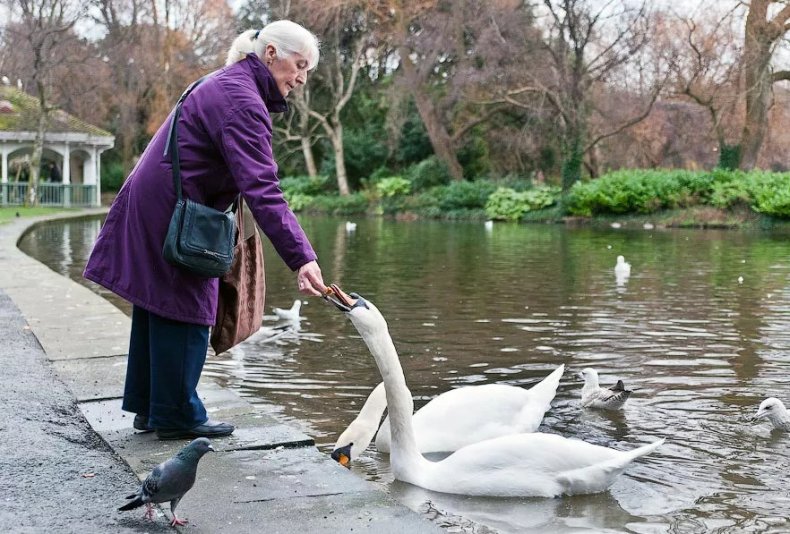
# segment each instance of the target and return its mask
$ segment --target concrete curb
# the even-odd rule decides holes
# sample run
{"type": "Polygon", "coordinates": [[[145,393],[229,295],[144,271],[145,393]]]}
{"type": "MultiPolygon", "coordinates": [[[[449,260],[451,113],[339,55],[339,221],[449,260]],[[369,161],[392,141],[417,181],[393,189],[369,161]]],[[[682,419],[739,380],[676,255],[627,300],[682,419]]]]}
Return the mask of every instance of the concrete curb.
{"type": "MultiPolygon", "coordinates": [[[[358,478],[317,450],[312,439],[298,430],[283,424],[239,396],[204,378],[198,390],[212,418],[233,421],[239,429],[229,438],[213,440],[218,453],[202,460],[196,484],[179,506],[179,515],[189,518],[188,532],[279,533],[394,532],[424,533],[444,531],[393,500],[374,485],[358,478]]],[[[16,246],[22,235],[37,225],[48,221],[99,215],[108,211],[105,207],[35,218],[23,218],[0,226],[0,285],[20,311],[43,348],[58,377],[69,387],[89,424],[141,479],[145,477],[153,466],[175,453],[186,441],[160,441],[152,434],[135,433],[131,427],[131,415],[120,410],[130,319],[117,308],[91,290],[55,272],[21,252],[16,246]]]]}

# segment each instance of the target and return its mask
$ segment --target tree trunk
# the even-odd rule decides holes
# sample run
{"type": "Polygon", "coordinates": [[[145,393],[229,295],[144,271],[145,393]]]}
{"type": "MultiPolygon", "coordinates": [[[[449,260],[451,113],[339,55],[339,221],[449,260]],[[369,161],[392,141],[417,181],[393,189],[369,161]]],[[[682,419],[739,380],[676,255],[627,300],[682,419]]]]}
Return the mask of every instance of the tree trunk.
{"type": "Polygon", "coordinates": [[[43,153],[44,139],[47,130],[48,120],[48,107],[44,84],[37,80],[37,86],[39,93],[39,114],[37,128],[32,151],[29,173],[28,196],[26,202],[33,206],[38,206],[38,189],[40,173],[41,161],[43,153]]]}
{"type": "Polygon", "coordinates": [[[740,168],[744,170],[750,170],[754,168],[767,130],[767,112],[770,105],[772,94],[772,75],[770,67],[773,41],[759,25],[760,21],[756,14],[751,11],[747,17],[743,62],[743,69],[746,111],[745,120],[742,134],[740,168]]]}
{"type": "Polygon", "coordinates": [[[314,156],[312,150],[312,146],[309,138],[305,137],[301,137],[300,139],[302,151],[305,163],[308,176],[313,177],[317,177],[317,169],[314,156]]]}
{"type": "Polygon", "coordinates": [[[317,177],[317,169],[314,155],[312,149],[311,139],[309,133],[309,121],[310,117],[307,104],[307,89],[303,88],[303,90],[297,93],[294,103],[297,110],[299,127],[300,143],[307,172],[310,177],[317,177]]]}
{"type": "Polygon", "coordinates": [[[776,43],[786,34],[790,17],[790,5],[776,0],[752,0],[749,5],[745,26],[744,51],[741,62],[744,85],[746,113],[740,146],[741,150],[740,169],[749,170],[756,166],[758,155],[767,131],[767,117],[772,98],[772,86],[774,79],[770,64],[776,43]]]}
{"type": "Polygon", "coordinates": [[[400,48],[401,64],[417,107],[418,112],[425,126],[430,141],[436,155],[441,161],[445,163],[453,179],[458,181],[463,180],[463,169],[458,161],[451,137],[443,125],[429,96],[423,89],[418,80],[415,67],[409,58],[408,50],[400,48]]]}
{"type": "Polygon", "coordinates": [[[38,206],[38,186],[39,182],[41,161],[43,152],[44,137],[46,130],[46,126],[47,120],[45,112],[42,110],[39,117],[37,129],[32,152],[29,171],[28,194],[25,203],[31,206],[38,206]]]}
{"type": "Polygon", "coordinates": [[[344,157],[343,136],[343,127],[339,120],[339,117],[333,117],[334,126],[333,132],[330,137],[333,147],[335,159],[335,167],[339,192],[341,196],[346,196],[350,194],[344,157]]]}

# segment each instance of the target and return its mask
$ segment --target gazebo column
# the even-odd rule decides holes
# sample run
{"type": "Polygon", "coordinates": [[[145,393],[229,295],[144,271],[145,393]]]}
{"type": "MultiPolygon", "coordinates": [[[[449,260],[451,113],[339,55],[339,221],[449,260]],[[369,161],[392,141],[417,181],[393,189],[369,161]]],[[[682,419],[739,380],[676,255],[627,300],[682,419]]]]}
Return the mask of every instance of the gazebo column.
{"type": "Polygon", "coordinates": [[[62,177],[63,191],[64,191],[63,202],[64,207],[71,207],[72,191],[70,173],[70,148],[69,143],[65,143],[63,150],[63,168],[61,173],[62,177]]]}
{"type": "Polygon", "coordinates": [[[103,148],[99,149],[94,147],[94,155],[93,159],[95,163],[94,164],[95,173],[94,176],[95,189],[96,193],[94,206],[99,207],[101,206],[101,155],[107,148],[103,148]]]}
{"type": "Polygon", "coordinates": [[[0,165],[2,169],[2,173],[0,177],[0,205],[7,205],[8,162],[8,149],[4,143],[0,149],[1,155],[0,165]]]}

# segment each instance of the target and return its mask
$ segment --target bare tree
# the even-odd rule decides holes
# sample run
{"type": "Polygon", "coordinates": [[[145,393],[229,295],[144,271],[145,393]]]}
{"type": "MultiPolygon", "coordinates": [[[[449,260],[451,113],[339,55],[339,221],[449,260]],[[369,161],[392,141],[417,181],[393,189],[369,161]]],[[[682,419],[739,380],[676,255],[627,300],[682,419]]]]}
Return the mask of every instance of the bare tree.
{"type": "Polygon", "coordinates": [[[741,139],[741,154],[740,167],[745,170],[751,169],[756,165],[758,156],[767,131],[767,114],[772,101],[772,87],[775,82],[790,80],[790,71],[781,71],[773,72],[771,62],[777,46],[790,29],[790,5],[787,1],[767,0],[751,0],[748,4],[748,12],[746,18],[743,54],[741,60],[741,70],[743,78],[743,89],[745,93],[745,117],[741,139]]]}
{"type": "MultiPolygon", "coordinates": [[[[657,68],[650,73],[637,67],[638,78],[649,87],[640,109],[613,124],[608,120],[598,121],[606,129],[593,133],[591,118],[596,112],[594,97],[596,88],[604,88],[630,60],[634,60],[649,40],[649,16],[645,2],[633,8],[630,2],[623,0],[595,3],[588,0],[542,0],[546,15],[544,19],[543,54],[535,54],[536,68],[524,71],[524,76],[520,83],[505,90],[501,100],[528,110],[536,110],[548,104],[556,113],[562,153],[563,189],[567,191],[580,177],[586,154],[590,153],[598,143],[638,123],[648,115],[659,93],[663,80],[657,68]]],[[[595,171],[594,153],[588,167],[595,171]]],[[[621,80],[628,80],[628,76],[622,75],[621,80]]]]}
{"type": "Polygon", "coordinates": [[[323,137],[315,131],[322,126],[316,121],[311,121],[311,93],[309,85],[294,93],[291,100],[296,110],[291,112],[287,117],[284,125],[275,127],[280,137],[286,144],[295,142],[299,143],[297,150],[301,151],[307,173],[311,177],[317,176],[318,172],[313,151],[313,144],[323,137]]]}
{"type": "Polygon", "coordinates": [[[339,193],[343,196],[350,194],[345,157],[342,112],[354,93],[360,71],[363,66],[363,54],[371,45],[367,31],[367,12],[353,2],[331,2],[317,9],[314,4],[307,3],[293,8],[304,15],[307,25],[321,36],[323,47],[322,59],[312,76],[310,91],[297,96],[293,102],[299,115],[300,141],[308,171],[310,172],[313,138],[310,134],[309,117],[317,122],[332,145],[335,163],[335,172],[339,193]]]}
{"type": "Polygon", "coordinates": [[[12,17],[18,17],[18,23],[5,28],[16,42],[28,49],[31,55],[31,76],[36,89],[39,105],[39,113],[30,164],[29,193],[28,202],[37,206],[38,200],[37,192],[44,141],[49,122],[49,115],[55,109],[50,98],[53,82],[53,72],[58,64],[64,60],[62,54],[66,48],[66,43],[77,39],[72,29],[85,10],[83,4],[76,0],[7,0],[6,4],[12,17]]]}
{"type": "Polygon", "coordinates": [[[509,51],[502,33],[503,29],[518,20],[518,2],[507,0],[486,1],[463,0],[458,2],[420,2],[399,4],[390,10],[394,18],[388,30],[388,40],[396,47],[401,75],[401,85],[413,98],[436,156],[444,163],[455,180],[463,180],[463,169],[458,159],[458,151],[467,134],[474,128],[487,122],[500,110],[499,106],[483,106],[480,101],[490,98],[502,75],[502,61],[509,51]]]}
{"type": "Polygon", "coordinates": [[[669,95],[688,99],[705,109],[710,117],[712,130],[718,144],[719,164],[725,166],[737,165],[738,161],[730,161],[729,156],[738,142],[735,124],[740,124],[738,117],[738,103],[741,95],[738,87],[739,67],[737,59],[741,55],[740,40],[736,35],[736,19],[734,9],[722,12],[707,4],[697,9],[694,14],[667,21],[666,31],[662,32],[657,45],[670,51],[672,76],[669,95]],[[684,39],[678,39],[677,35],[683,35],[684,39]]]}

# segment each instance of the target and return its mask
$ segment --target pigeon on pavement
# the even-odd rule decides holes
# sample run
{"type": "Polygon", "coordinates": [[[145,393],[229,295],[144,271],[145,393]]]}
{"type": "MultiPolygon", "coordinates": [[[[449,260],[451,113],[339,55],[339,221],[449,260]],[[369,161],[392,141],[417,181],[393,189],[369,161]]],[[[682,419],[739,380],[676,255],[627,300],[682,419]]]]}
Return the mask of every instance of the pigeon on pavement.
{"type": "Polygon", "coordinates": [[[144,505],[147,507],[145,518],[154,519],[152,503],[163,503],[169,501],[173,519],[170,526],[184,526],[188,521],[177,518],[176,508],[183,496],[191,489],[195,482],[198,462],[207,452],[214,451],[208,438],[202,437],[192,441],[173,457],[155,467],[143,482],[138,492],[125,497],[132,500],[119,508],[120,512],[134,509],[144,505]]]}

